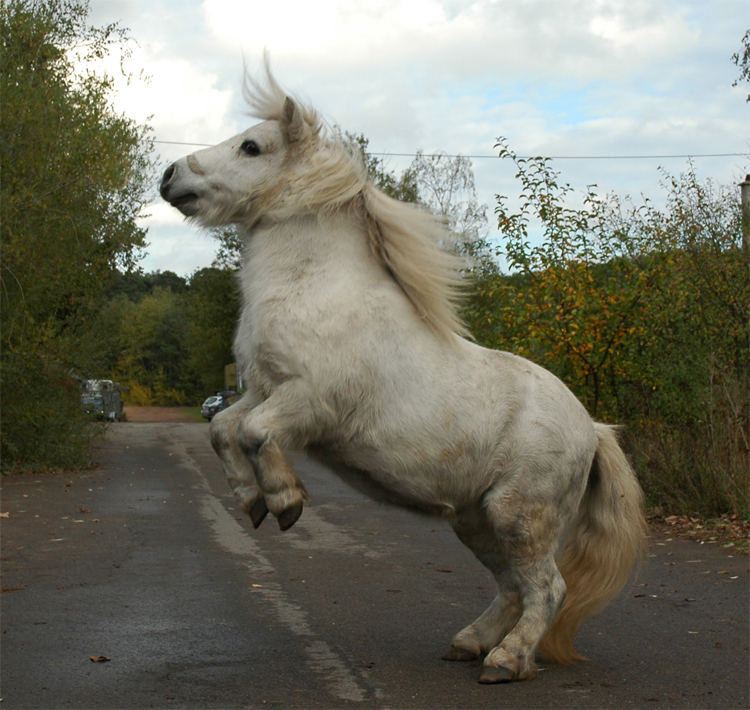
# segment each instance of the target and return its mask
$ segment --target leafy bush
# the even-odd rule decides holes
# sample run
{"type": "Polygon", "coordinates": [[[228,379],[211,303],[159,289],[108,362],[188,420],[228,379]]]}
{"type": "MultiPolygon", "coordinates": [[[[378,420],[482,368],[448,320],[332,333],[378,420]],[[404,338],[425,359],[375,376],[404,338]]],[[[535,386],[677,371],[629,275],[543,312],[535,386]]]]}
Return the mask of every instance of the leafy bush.
{"type": "Polygon", "coordinates": [[[2,437],[0,441],[0,460],[3,472],[11,470],[81,468],[90,464],[91,443],[103,429],[102,425],[91,422],[82,412],[79,383],[67,373],[32,354],[20,355],[14,353],[5,356],[0,363],[0,377],[3,389],[2,437]]]}
{"type": "Polygon", "coordinates": [[[692,168],[678,178],[664,173],[663,183],[668,193],[666,208],[658,209],[649,202],[636,206],[612,196],[600,197],[592,186],[577,204],[571,186],[561,184],[548,159],[520,159],[501,141],[500,156],[515,162],[520,187],[520,208],[512,212],[505,197],[498,196],[497,214],[507,259],[515,273],[508,277],[486,270],[478,281],[478,294],[466,312],[477,336],[486,345],[512,350],[544,364],[568,383],[595,417],[627,424],[629,448],[651,503],[673,512],[748,515],[750,391],[750,291],[748,254],[742,250],[738,191],[699,183],[692,168]]]}
{"type": "Polygon", "coordinates": [[[0,4],[0,92],[4,100],[0,120],[0,171],[0,237],[2,241],[2,266],[0,277],[0,369],[2,373],[2,447],[4,468],[78,465],[87,462],[87,445],[94,430],[80,413],[80,392],[70,372],[89,373],[101,364],[101,347],[107,331],[94,332],[96,306],[117,268],[132,269],[144,244],[144,231],[135,222],[153,179],[149,160],[150,142],[147,130],[115,112],[110,103],[111,78],[80,70],[73,64],[73,50],[81,61],[104,57],[113,45],[125,46],[128,38],[115,24],[99,29],[86,25],[88,5],[81,0],[9,0],[0,4]]]}

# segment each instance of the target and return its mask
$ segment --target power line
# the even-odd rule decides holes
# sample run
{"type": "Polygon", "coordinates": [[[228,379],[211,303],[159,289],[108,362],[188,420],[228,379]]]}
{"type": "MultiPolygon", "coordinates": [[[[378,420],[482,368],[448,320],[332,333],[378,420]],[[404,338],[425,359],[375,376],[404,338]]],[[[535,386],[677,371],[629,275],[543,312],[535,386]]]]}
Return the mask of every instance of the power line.
{"type": "MultiPolygon", "coordinates": [[[[526,160],[538,157],[556,160],[639,160],[684,159],[738,157],[748,157],[750,153],[746,152],[731,152],[727,153],[697,153],[650,155],[569,155],[547,156],[518,155],[517,158],[526,160]]],[[[471,159],[499,159],[499,156],[482,154],[476,155],[433,153],[423,153],[423,157],[441,157],[454,158],[461,157],[471,159]]],[[[192,147],[212,147],[212,144],[163,140],[153,140],[157,144],[176,145],[192,147]]],[[[382,152],[368,152],[369,155],[384,157],[416,157],[418,153],[382,152]]]]}
{"type": "MultiPolygon", "coordinates": [[[[679,154],[657,155],[569,155],[547,156],[518,155],[517,158],[526,160],[538,158],[544,158],[554,160],[617,160],[640,159],[677,159],[700,158],[737,157],[750,155],[750,153],[709,153],[705,154],[679,154]]],[[[442,155],[449,158],[462,157],[473,159],[498,159],[500,156],[486,155],[468,155],[422,154],[426,157],[436,157],[442,155]]],[[[372,153],[370,155],[404,157],[415,157],[417,154],[407,153],[372,153]]]]}

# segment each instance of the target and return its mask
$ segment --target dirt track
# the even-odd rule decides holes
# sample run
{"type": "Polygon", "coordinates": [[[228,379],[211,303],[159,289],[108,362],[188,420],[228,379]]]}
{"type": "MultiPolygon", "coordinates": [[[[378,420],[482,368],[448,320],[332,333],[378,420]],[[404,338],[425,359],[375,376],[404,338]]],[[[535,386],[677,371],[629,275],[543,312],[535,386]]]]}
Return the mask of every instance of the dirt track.
{"type": "Polygon", "coordinates": [[[154,407],[132,406],[125,406],[124,411],[127,421],[132,422],[195,422],[196,420],[185,413],[184,408],[178,407],[154,407]]]}

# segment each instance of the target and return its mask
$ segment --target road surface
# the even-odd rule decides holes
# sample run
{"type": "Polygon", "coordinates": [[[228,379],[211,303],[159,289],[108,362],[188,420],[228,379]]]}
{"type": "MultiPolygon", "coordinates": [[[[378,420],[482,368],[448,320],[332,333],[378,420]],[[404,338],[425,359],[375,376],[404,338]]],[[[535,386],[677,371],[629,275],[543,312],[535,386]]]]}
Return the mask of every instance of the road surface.
{"type": "Polygon", "coordinates": [[[237,508],[210,447],[205,423],[113,424],[98,452],[99,467],[83,473],[10,476],[2,482],[2,708],[21,708],[748,708],[748,559],[720,546],[656,538],[640,575],[601,616],[587,624],[578,637],[578,648],[592,660],[572,667],[547,666],[535,681],[491,686],[477,684],[479,662],[450,663],[439,660],[454,633],[481,612],[493,595],[491,578],[442,522],[371,502],[316,465],[299,458],[296,463],[313,499],[294,528],[282,534],[270,516],[256,532],[237,508]]]}

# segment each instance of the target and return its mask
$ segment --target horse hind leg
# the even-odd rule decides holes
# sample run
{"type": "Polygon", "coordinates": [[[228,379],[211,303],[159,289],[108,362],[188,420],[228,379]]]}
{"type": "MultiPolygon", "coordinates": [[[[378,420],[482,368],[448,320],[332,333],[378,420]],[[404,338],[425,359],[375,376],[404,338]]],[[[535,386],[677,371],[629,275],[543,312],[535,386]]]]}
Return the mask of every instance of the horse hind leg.
{"type": "Polygon", "coordinates": [[[444,655],[442,659],[452,661],[466,661],[475,659],[493,649],[517,622],[521,612],[519,593],[513,578],[507,574],[507,563],[498,544],[495,532],[481,506],[473,509],[464,510],[454,523],[453,528],[459,538],[494,576],[497,584],[497,594],[486,610],[475,620],[456,634],[452,639],[450,648],[444,655]]]}
{"type": "Polygon", "coordinates": [[[487,653],[496,646],[516,623],[521,613],[521,607],[518,593],[514,586],[509,584],[502,576],[497,576],[498,593],[485,611],[475,620],[456,634],[452,639],[450,649],[442,656],[443,660],[454,661],[469,661],[474,660],[487,653]]]}
{"type": "Polygon", "coordinates": [[[506,583],[517,590],[520,612],[517,621],[486,655],[479,681],[483,683],[493,683],[534,678],[538,670],[535,661],[536,650],[558,612],[566,594],[566,584],[555,563],[555,553],[564,518],[560,511],[566,508],[566,501],[542,504],[531,504],[517,494],[512,502],[504,496],[487,502],[487,514],[495,530],[496,539],[506,565],[504,572],[506,583]]]}
{"type": "Polygon", "coordinates": [[[565,596],[565,584],[551,555],[544,559],[520,564],[515,575],[519,593],[521,612],[517,622],[495,647],[491,649],[485,658],[479,681],[483,683],[494,683],[534,678],[538,670],[534,659],[537,647],[556,615],[565,596]]]}

